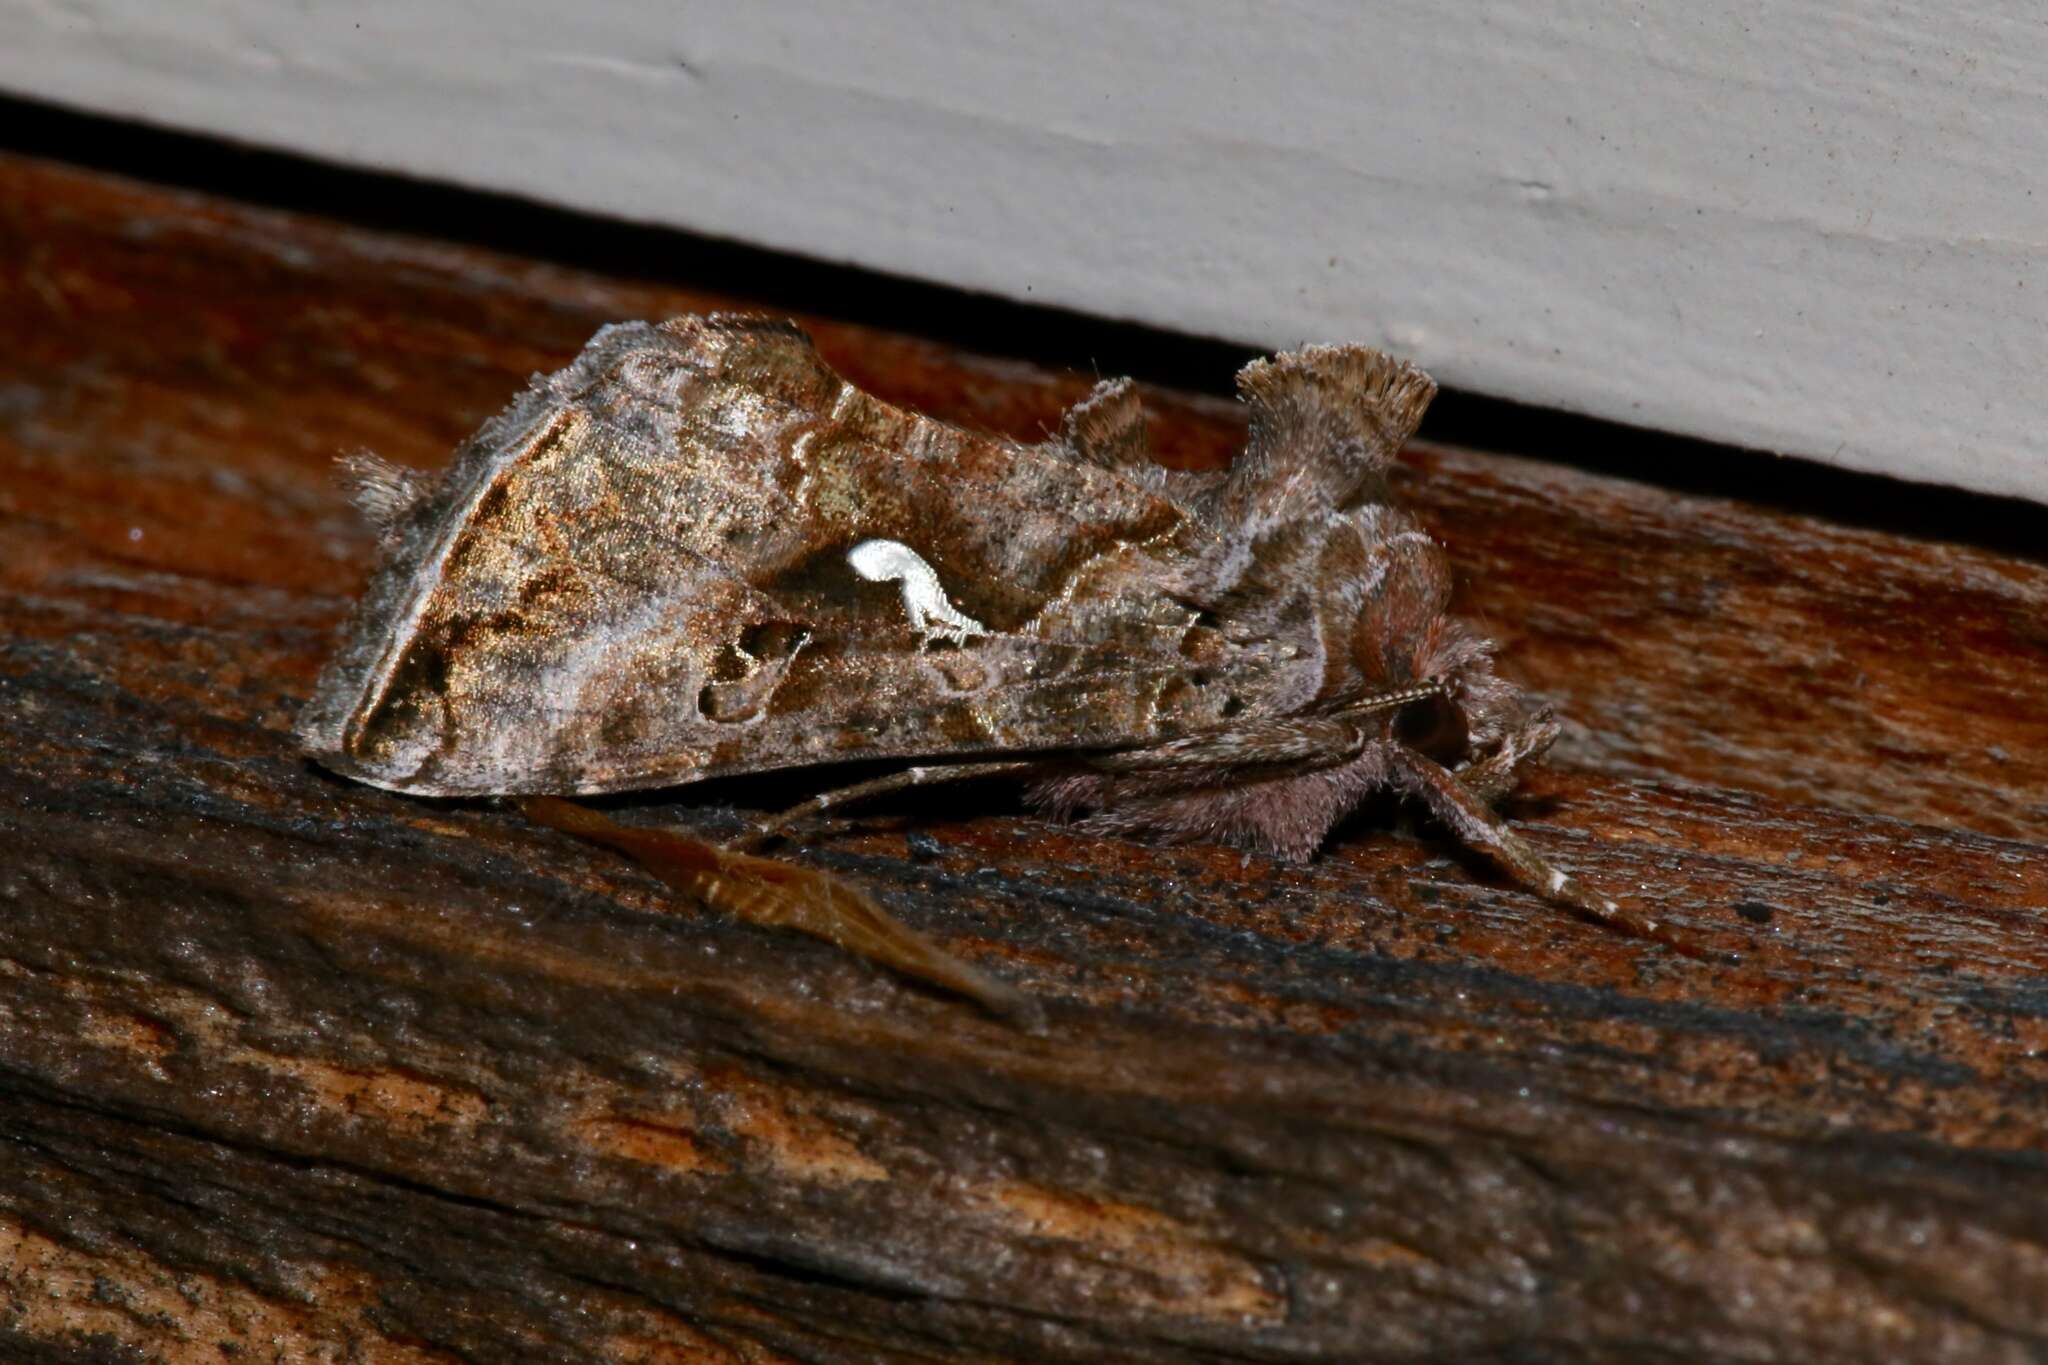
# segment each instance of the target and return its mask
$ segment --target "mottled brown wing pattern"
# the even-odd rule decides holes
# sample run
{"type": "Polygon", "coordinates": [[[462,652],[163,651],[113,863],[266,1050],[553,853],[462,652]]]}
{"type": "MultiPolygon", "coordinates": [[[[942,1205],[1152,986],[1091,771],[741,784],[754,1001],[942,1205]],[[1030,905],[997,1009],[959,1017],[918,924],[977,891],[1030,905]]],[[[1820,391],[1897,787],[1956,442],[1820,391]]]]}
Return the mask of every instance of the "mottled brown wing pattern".
{"type": "Polygon", "coordinates": [[[1172,599],[1167,570],[1210,532],[1158,486],[1059,442],[1028,446],[963,431],[887,405],[841,382],[794,327],[750,319],[692,318],[608,328],[567,369],[543,378],[465,446],[444,481],[398,518],[391,551],[301,727],[309,748],[332,766],[375,784],[430,794],[610,791],[841,759],[1132,745],[1202,727],[1263,700],[1284,668],[1256,650],[1218,650],[1198,611],[1172,599]],[[855,543],[895,541],[930,567],[948,601],[989,631],[955,643],[912,628],[898,584],[865,581],[845,561],[855,543]]]}

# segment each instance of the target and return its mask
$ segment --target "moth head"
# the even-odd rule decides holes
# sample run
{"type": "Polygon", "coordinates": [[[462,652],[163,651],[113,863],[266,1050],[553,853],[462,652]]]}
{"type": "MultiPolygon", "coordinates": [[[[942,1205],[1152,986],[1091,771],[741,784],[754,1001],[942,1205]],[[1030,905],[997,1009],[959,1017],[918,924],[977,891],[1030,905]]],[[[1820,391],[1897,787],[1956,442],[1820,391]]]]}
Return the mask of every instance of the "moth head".
{"type": "Polygon", "coordinates": [[[1546,712],[1516,686],[1494,672],[1492,644],[1464,623],[1443,615],[1415,634],[1412,650],[1400,657],[1406,668],[1395,667],[1390,676],[1414,680],[1410,685],[1434,688],[1433,693],[1404,705],[1388,719],[1386,737],[1451,769],[1492,759],[1517,736],[1528,742],[1546,712]]]}

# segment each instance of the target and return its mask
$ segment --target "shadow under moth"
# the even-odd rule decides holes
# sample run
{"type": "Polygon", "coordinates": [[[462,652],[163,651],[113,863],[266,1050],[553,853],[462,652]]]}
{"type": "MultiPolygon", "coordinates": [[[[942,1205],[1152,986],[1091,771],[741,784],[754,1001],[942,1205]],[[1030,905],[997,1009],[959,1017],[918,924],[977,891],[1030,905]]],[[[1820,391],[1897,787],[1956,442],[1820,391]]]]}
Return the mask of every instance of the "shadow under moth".
{"type": "Polygon", "coordinates": [[[533,818],[623,849],[703,900],[759,921],[790,924],[1015,1013],[1031,1009],[1014,991],[923,940],[842,879],[757,855],[752,847],[800,821],[890,789],[999,772],[1021,780],[1034,807],[1106,835],[1230,843],[1304,860],[1363,798],[1386,789],[1409,796],[1535,891],[1619,930],[1676,944],[1667,929],[1587,890],[1539,857],[1491,808],[1558,733],[1555,721],[1494,672],[1490,643],[1447,614],[1451,583],[1442,549],[1387,498],[1384,472],[1436,391],[1423,371],[1363,346],[1311,346],[1246,365],[1237,384],[1251,421],[1247,450],[1226,473],[1175,472],[1151,461],[1139,399],[1130,380],[1104,382],[1036,445],[974,433],[892,406],[842,381],[793,323],[720,315],[610,326],[471,437],[433,482],[363,455],[351,461],[358,502],[383,531],[383,560],[298,726],[305,749],[330,769],[387,789],[432,796],[522,795],[533,818]],[[891,776],[825,794],[765,824],[739,849],[627,825],[555,797],[673,786],[728,775],[860,759],[920,760],[891,776]]]}

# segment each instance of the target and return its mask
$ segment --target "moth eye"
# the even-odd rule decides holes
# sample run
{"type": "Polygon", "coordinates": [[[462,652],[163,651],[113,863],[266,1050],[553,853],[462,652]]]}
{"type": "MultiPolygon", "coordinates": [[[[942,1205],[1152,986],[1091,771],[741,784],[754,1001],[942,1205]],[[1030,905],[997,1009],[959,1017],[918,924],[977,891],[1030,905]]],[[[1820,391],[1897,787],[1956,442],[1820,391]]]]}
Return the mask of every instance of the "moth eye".
{"type": "Polygon", "coordinates": [[[1394,718],[1393,737],[1404,745],[1440,762],[1449,763],[1463,756],[1470,740],[1464,714],[1448,697],[1438,694],[1404,707],[1394,718]]]}

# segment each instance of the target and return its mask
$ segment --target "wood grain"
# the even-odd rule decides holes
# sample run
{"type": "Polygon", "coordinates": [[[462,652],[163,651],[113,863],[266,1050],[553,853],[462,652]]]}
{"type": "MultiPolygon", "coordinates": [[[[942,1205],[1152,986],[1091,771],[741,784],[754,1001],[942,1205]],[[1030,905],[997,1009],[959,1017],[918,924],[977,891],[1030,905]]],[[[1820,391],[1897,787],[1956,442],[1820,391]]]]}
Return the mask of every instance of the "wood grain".
{"type": "MultiPolygon", "coordinates": [[[[1569,734],[1510,808],[1538,848],[1574,873],[1743,956],[1709,967],[1560,916],[1394,808],[1349,828],[1313,866],[1088,839],[1023,816],[1001,786],[973,787],[801,856],[866,883],[910,924],[1043,1002],[1050,1028],[1034,1037],[815,943],[706,917],[626,862],[488,804],[409,800],[326,777],[293,752],[288,730],[373,551],[331,477],[333,454],[358,444],[423,467],[602,323],[736,302],[232,204],[20,159],[0,159],[0,1244],[0,1341],[36,1359],[688,1360],[2027,1361],[2048,1352],[2048,700],[2048,566],[1997,549],[1852,526],[1516,458],[1423,444],[1406,454],[1399,489],[1452,548],[1468,608],[1503,639],[1509,670],[1557,700],[1569,734]]],[[[956,421],[1034,435],[1090,383],[832,319],[808,318],[831,362],[864,388],[956,421]]],[[[780,777],[607,806],[618,818],[722,834],[807,781],[780,777]]],[[[1220,397],[1156,392],[1155,445],[1182,464],[1227,459],[1242,426],[1220,397]]]]}

